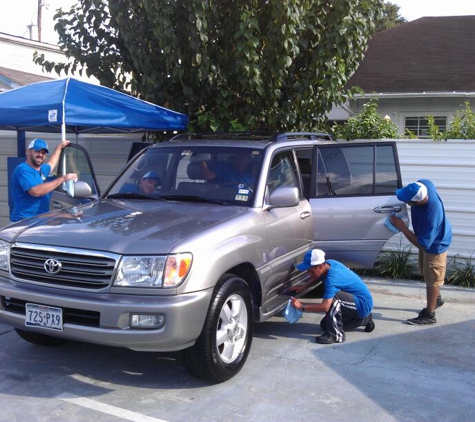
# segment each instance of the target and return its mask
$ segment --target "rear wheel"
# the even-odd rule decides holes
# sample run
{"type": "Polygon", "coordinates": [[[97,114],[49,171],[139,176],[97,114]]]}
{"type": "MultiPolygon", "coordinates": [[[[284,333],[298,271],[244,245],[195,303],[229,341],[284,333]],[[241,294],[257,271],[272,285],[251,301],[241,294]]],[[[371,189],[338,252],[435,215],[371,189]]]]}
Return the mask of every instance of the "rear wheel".
{"type": "Polygon", "coordinates": [[[227,273],[220,281],[220,285],[211,302],[202,332],[195,345],[185,351],[185,358],[192,375],[218,383],[228,380],[239,372],[245,363],[251,347],[253,332],[253,321],[252,298],[249,287],[245,281],[239,277],[227,273]]]}
{"type": "Polygon", "coordinates": [[[67,340],[46,335],[35,332],[28,331],[16,328],[15,330],[20,337],[28,342],[36,345],[45,346],[57,346],[63,344],[67,342],[67,340]]]}

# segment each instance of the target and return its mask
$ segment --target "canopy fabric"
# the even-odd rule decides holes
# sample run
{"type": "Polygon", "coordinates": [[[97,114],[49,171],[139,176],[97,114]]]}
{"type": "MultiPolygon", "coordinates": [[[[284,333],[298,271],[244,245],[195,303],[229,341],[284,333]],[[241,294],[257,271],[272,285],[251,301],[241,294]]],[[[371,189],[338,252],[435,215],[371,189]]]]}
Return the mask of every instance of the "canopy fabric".
{"type": "Polygon", "coordinates": [[[5,92],[0,94],[0,129],[42,132],[85,133],[115,133],[146,132],[169,130],[185,130],[189,118],[184,114],[173,111],[102,86],[92,84],[72,78],[66,78],[32,84],[5,92]]]}

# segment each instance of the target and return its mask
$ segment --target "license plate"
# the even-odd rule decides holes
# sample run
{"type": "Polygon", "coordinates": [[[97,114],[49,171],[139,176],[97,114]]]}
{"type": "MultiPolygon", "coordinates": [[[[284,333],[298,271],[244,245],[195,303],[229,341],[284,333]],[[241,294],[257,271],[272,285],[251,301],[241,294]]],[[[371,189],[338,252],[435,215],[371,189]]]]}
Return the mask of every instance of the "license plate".
{"type": "Polygon", "coordinates": [[[54,330],[63,331],[63,326],[62,309],[60,308],[53,307],[42,305],[27,303],[26,305],[25,322],[25,326],[36,327],[40,327],[54,330]]]}

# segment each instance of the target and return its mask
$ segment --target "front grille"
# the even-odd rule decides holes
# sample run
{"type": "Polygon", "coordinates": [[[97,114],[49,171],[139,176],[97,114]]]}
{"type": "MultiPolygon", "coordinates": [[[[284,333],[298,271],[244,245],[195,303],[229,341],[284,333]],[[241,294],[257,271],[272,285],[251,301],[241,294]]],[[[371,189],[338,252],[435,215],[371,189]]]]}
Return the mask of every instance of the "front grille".
{"type": "Polygon", "coordinates": [[[14,245],[10,252],[10,260],[11,272],[14,277],[28,281],[55,286],[62,286],[97,290],[109,286],[112,278],[116,263],[116,260],[112,257],[95,254],[81,253],[76,253],[68,251],[50,250],[46,250],[39,248],[19,247],[14,245]],[[53,260],[61,265],[61,269],[55,274],[48,273],[45,268],[45,263],[49,260],[53,260]]]}
{"type": "MultiPolygon", "coordinates": [[[[62,308],[63,314],[63,322],[65,323],[93,327],[100,327],[100,312],[69,308],[62,308]]],[[[22,300],[7,297],[3,297],[3,305],[5,310],[17,314],[25,315],[26,302],[22,300]]]]}

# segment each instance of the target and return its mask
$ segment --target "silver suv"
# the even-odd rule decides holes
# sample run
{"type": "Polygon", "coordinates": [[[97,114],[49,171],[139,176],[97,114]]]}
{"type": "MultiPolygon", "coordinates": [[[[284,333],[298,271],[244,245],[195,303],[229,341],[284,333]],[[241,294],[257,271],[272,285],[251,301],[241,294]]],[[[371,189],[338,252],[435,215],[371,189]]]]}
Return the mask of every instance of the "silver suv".
{"type": "Polygon", "coordinates": [[[134,158],[101,196],[85,150],[77,146],[66,147],[60,160],[59,173],[75,172],[80,175],[72,193],[63,185],[51,197],[53,211],[9,226],[0,231],[0,320],[12,325],[23,339],[35,344],[54,345],[70,340],[124,347],[139,351],[183,351],[192,374],[217,383],[233,377],[243,367],[251,347],[254,322],[262,322],[281,312],[289,297],[289,287],[307,282],[307,274],[298,272],[295,267],[310,248],[317,246],[326,251],[327,257],[342,261],[352,268],[371,267],[377,255],[392,234],[383,224],[389,213],[406,214],[406,208],[394,195],[401,182],[396,146],[392,141],[340,143],[320,134],[294,133],[272,135],[246,134],[182,135],[147,148],[134,158]]]}

